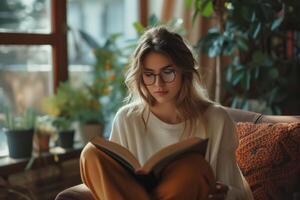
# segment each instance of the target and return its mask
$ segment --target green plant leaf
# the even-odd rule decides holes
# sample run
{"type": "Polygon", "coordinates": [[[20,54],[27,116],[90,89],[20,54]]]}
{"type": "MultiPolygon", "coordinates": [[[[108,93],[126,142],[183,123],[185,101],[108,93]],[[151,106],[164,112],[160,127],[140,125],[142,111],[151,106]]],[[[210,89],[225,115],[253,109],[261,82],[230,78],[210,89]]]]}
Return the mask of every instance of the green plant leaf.
{"type": "Polygon", "coordinates": [[[258,79],[260,72],[260,66],[255,66],[254,71],[254,78],[257,79],[258,79]]]}
{"type": "Polygon", "coordinates": [[[152,14],[148,19],[148,26],[152,27],[158,25],[159,24],[159,20],[155,14],[152,14]]]}
{"type": "Polygon", "coordinates": [[[242,51],[248,51],[249,48],[248,47],[247,40],[243,38],[239,37],[238,39],[237,37],[236,43],[237,41],[238,48],[242,51]]]}
{"type": "Polygon", "coordinates": [[[134,21],[133,26],[138,34],[138,35],[142,35],[145,30],[145,26],[144,28],[143,25],[139,22],[135,22],[134,21]]]}
{"type": "Polygon", "coordinates": [[[273,31],[279,27],[282,23],[284,18],[285,17],[281,16],[279,17],[273,21],[271,27],[271,31],[273,31]]]}
{"type": "Polygon", "coordinates": [[[251,82],[251,71],[249,70],[246,71],[245,82],[245,90],[248,91],[250,90],[251,82]]]}
{"type": "Polygon", "coordinates": [[[229,56],[232,55],[235,49],[235,43],[233,42],[227,42],[225,46],[223,51],[223,55],[229,56]]]}
{"type": "Polygon", "coordinates": [[[243,102],[242,100],[242,105],[241,106],[243,110],[249,110],[249,102],[244,96],[243,102]]]}
{"type": "Polygon", "coordinates": [[[233,98],[231,105],[232,108],[238,108],[238,106],[239,98],[236,96],[234,97],[233,98]]]}
{"type": "Polygon", "coordinates": [[[239,71],[238,73],[234,75],[232,81],[232,83],[235,87],[240,81],[241,83],[242,78],[243,80],[244,75],[244,71],[239,71]]]}
{"type": "Polygon", "coordinates": [[[231,64],[230,63],[227,67],[226,72],[226,80],[227,82],[231,82],[233,75],[233,67],[235,67],[231,64]]]}
{"type": "Polygon", "coordinates": [[[207,36],[202,38],[198,44],[198,48],[204,52],[208,54],[209,57],[215,57],[221,55],[224,42],[224,36],[218,32],[214,32],[207,34],[207,36]]]}
{"type": "Polygon", "coordinates": [[[256,21],[256,12],[254,12],[256,11],[252,12],[252,15],[250,20],[252,23],[256,21]]]}
{"type": "Polygon", "coordinates": [[[211,0],[208,0],[203,3],[202,16],[206,17],[210,17],[213,13],[213,5],[211,0]]]}
{"type": "Polygon", "coordinates": [[[197,15],[200,14],[205,17],[210,17],[213,13],[213,5],[212,0],[195,0],[194,4],[195,10],[195,11],[193,15],[193,21],[194,21],[197,15]]]}
{"type": "Polygon", "coordinates": [[[80,30],[78,31],[81,37],[86,43],[89,47],[94,48],[92,49],[100,48],[100,46],[97,41],[86,32],[82,30],[80,30]]]}
{"type": "Polygon", "coordinates": [[[185,0],[185,7],[189,8],[192,7],[193,3],[193,0],[185,0]]]}
{"type": "Polygon", "coordinates": [[[254,39],[257,38],[257,37],[259,34],[261,30],[261,25],[262,27],[261,23],[258,23],[256,26],[255,31],[254,31],[252,36],[254,39]]]}

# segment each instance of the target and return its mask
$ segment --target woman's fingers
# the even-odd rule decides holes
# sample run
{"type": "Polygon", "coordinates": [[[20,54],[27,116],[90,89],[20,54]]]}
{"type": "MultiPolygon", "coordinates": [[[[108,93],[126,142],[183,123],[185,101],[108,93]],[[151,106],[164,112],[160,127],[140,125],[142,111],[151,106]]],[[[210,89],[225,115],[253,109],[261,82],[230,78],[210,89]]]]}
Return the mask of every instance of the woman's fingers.
{"type": "Polygon", "coordinates": [[[208,195],[210,196],[208,196],[210,200],[225,200],[227,193],[229,189],[230,188],[226,185],[219,182],[217,182],[216,185],[215,189],[208,195]]]}
{"type": "Polygon", "coordinates": [[[226,185],[219,182],[217,182],[216,185],[216,193],[223,193],[227,194],[227,193],[229,189],[230,188],[226,185]]]}

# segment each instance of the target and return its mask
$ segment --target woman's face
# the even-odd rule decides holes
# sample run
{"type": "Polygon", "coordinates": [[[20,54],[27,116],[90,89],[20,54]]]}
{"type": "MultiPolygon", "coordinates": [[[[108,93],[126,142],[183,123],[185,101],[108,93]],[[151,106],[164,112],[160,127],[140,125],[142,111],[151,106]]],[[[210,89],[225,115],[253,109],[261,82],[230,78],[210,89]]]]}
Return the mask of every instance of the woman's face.
{"type": "Polygon", "coordinates": [[[143,61],[143,71],[142,75],[143,81],[150,94],[153,96],[158,104],[170,103],[174,103],[177,95],[181,87],[182,81],[182,74],[177,66],[175,66],[170,58],[162,54],[154,52],[149,52],[145,57],[143,61]]]}

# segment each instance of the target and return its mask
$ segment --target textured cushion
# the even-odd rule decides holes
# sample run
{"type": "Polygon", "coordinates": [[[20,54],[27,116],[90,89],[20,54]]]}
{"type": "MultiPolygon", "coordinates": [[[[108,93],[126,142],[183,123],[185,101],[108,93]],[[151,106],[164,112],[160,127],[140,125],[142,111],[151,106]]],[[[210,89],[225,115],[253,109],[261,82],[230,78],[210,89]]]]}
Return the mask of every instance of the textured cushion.
{"type": "Polygon", "coordinates": [[[292,199],[292,196],[295,191],[300,191],[300,133],[300,123],[281,123],[269,124],[237,123],[237,131],[240,141],[240,143],[236,153],[237,155],[237,161],[242,171],[252,190],[255,200],[284,199],[292,199]]]}

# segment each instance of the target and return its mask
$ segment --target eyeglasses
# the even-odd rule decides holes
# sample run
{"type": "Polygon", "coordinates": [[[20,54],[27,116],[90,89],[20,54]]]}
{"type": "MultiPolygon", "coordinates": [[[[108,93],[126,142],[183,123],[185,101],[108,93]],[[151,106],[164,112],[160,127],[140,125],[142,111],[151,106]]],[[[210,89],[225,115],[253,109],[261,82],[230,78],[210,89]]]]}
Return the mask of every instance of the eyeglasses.
{"type": "Polygon", "coordinates": [[[170,83],[174,81],[176,77],[176,71],[173,69],[163,69],[160,73],[156,74],[152,72],[148,71],[143,72],[143,76],[142,76],[144,84],[147,86],[152,85],[156,82],[156,76],[160,76],[158,77],[165,83],[170,83]]]}

